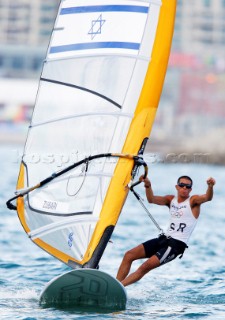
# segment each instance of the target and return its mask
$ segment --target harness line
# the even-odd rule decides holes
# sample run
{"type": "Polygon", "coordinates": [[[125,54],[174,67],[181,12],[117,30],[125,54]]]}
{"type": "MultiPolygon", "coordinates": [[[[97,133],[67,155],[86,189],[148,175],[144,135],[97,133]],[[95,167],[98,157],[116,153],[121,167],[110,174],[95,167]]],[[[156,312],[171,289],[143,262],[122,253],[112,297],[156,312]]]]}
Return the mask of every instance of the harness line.
{"type": "Polygon", "coordinates": [[[140,196],[133,188],[133,186],[131,186],[130,190],[132,191],[134,195],[141,205],[153,223],[159,231],[161,236],[163,233],[164,235],[164,231],[163,230],[159,225],[150,212],[144,204],[140,196]]]}

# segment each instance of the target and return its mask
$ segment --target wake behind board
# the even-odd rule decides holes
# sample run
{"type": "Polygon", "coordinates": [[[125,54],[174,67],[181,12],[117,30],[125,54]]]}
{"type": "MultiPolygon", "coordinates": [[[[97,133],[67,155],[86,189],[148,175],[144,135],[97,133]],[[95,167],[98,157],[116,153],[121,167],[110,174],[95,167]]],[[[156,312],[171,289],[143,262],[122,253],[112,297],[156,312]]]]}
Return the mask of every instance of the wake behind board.
{"type": "Polygon", "coordinates": [[[85,310],[92,309],[100,310],[101,309],[108,309],[114,311],[124,310],[126,306],[127,297],[125,289],[121,283],[113,277],[106,273],[95,269],[76,269],[63,274],[55,278],[48,283],[42,292],[40,298],[40,305],[44,307],[72,308],[76,309],[85,308],[85,310]]]}

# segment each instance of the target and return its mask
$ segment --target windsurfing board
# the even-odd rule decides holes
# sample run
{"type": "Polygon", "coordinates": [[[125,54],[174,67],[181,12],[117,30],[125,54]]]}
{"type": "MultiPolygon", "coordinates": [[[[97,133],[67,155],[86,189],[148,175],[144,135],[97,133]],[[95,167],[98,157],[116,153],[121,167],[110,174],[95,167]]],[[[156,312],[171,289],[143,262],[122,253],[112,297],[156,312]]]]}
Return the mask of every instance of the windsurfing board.
{"type": "Polygon", "coordinates": [[[76,309],[85,308],[85,310],[92,309],[98,310],[102,309],[106,309],[114,311],[124,310],[126,307],[127,296],[125,288],[119,281],[110,275],[102,271],[95,269],[75,269],[56,277],[49,282],[41,293],[39,302],[41,306],[45,307],[68,308],[74,308],[76,309]]]}

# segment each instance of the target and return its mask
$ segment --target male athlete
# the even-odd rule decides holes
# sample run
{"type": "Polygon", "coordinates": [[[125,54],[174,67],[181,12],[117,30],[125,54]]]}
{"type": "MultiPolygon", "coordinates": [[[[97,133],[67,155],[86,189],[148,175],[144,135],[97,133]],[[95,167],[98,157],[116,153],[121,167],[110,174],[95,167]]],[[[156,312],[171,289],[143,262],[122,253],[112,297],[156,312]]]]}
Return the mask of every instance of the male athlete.
{"type": "Polygon", "coordinates": [[[159,205],[163,205],[168,207],[170,212],[170,225],[165,235],[161,235],[157,238],[149,240],[126,252],[118,271],[117,278],[125,287],[139,280],[151,270],[175,259],[178,255],[182,256],[192,232],[194,229],[200,213],[200,207],[202,203],[213,200],[213,186],[215,185],[215,181],[212,177],[207,180],[208,187],[205,194],[201,195],[197,195],[189,196],[192,189],[192,179],[187,176],[182,176],[177,180],[177,184],[175,187],[177,191],[177,196],[172,195],[160,196],[155,196],[151,187],[150,179],[141,177],[140,179],[144,182],[144,186],[146,189],[146,196],[149,203],[153,203],[159,205]],[[128,275],[133,261],[144,258],[148,258],[135,272],[128,275]]]}

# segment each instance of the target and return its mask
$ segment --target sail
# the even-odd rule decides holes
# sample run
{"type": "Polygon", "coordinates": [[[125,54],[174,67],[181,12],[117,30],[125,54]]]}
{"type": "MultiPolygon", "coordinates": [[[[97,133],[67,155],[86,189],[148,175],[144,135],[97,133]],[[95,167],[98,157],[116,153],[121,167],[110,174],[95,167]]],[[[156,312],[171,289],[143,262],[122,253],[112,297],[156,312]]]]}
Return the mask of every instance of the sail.
{"type": "Polygon", "coordinates": [[[176,5],[176,0],[144,0],[140,1],[120,0],[65,0],[61,2],[41,75],[35,106],[26,142],[18,180],[17,189],[29,188],[64,168],[80,161],[81,164],[50,181],[40,188],[36,188],[17,200],[17,210],[20,221],[32,241],[50,254],[72,267],[87,267],[96,268],[117,222],[128,192],[134,161],[127,157],[119,158],[103,157],[90,161],[81,161],[87,157],[107,153],[116,153],[137,155],[142,143],[150,134],[159,101],[167,66],[172,38],[176,5]]]}

